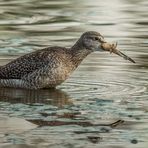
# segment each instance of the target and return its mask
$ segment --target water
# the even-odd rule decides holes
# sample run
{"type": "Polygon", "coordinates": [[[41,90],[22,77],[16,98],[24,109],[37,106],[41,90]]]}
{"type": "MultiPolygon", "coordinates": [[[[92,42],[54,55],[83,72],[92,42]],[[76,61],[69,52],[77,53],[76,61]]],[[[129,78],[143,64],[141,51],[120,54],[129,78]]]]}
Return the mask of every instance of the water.
{"type": "Polygon", "coordinates": [[[133,64],[115,55],[111,55],[107,53],[94,53],[88,56],[79,67],[71,76],[69,79],[55,90],[29,90],[5,88],[0,88],[0,148],[6,148],[10,147],[15,148],[20,148],[48,147],[59,148],[102,147],[110,148],[113,147],[135,147],[146,148],[148,144],[147,140],[148,136],[148,128],[147,124],[148,120],[148,50],[148,26],[148,0],[112,0],[114,1],[106,0],[103,1],[99,0],[93,1],[89,0],[85,1],[81,0],[44,0],[40,1],[34,0],[12,0],[10,1],[0,0],[0,66],[23,54],[45,47],[53,45],[67,46],[71,46],[83,32],[90,30],[99,31],[109,41],[118,41],[118,47],[125,53],[135,60],[137,64],[133,64]],[[108,125],[120,119],[125,122],[113,127],[108,125]]]}

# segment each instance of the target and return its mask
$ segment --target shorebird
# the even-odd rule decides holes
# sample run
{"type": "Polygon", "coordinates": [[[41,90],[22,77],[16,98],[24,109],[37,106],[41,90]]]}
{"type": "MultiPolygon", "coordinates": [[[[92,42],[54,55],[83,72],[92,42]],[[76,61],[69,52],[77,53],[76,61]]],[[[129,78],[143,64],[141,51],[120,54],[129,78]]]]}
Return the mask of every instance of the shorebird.
{"type": "Polygon", "coordinates": [[[134,63],[134,60],[133,60],[115,48],[118,46],[114,44],[107,43],[104,38],[100,33],[93,31],[89,31],[84,33],[83,33],[79,39],[77,41],[71,48],[59,47],[60,46],[49,47],[27,54],[16,59],[12,61],[7,64],[0,67],[0,87],[11,87],[20,88],[33,89],[50,88],[54,88],[58,85],[59,85],[67,79],[70,75],[78,66],[86,56],[95,51],[109,51],[114,53],[134,63]]]}

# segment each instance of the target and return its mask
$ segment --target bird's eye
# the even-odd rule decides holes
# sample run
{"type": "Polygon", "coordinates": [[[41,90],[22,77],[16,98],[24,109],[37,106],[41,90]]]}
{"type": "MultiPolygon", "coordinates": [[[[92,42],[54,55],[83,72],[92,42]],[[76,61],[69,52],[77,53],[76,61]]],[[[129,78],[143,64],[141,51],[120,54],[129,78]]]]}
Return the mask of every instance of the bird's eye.
{"type": "Polygon", "coordinates": [[[99,41],[99,38],[97,37],[95,37],[94,40],[99,41]]]}
{"type": "Polygon", "coordinates": [[[91,39],[95,41],[99,41],[99,38],[97,37],[92,37],[91,39]]]}

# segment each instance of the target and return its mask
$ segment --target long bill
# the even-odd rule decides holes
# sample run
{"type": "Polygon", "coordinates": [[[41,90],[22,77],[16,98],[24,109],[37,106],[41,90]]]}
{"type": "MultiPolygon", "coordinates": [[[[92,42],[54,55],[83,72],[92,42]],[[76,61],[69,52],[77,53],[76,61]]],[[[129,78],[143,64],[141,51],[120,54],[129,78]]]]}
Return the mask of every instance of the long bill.
{"type": "Polygon", "coordinates": [[[133,59],[124,54],[120,51],[118,50],[116,50],[112,52],[118,55],[126,60],[128,60],[132,62],[132,63],[136,63],[133,59]]]}
{"type": "Polygon", "coordinates": [[[128,60],[133,63],[136,63],[134,60],[123,53],[116,48],[117,47],[117,43],[115,44],[111,44],[109,43],[105,42],[101,44],[102,49],[106,51],[109,51],[110,53],[114,52],[113,53],[118,55],[126,60],[128,60]]]}

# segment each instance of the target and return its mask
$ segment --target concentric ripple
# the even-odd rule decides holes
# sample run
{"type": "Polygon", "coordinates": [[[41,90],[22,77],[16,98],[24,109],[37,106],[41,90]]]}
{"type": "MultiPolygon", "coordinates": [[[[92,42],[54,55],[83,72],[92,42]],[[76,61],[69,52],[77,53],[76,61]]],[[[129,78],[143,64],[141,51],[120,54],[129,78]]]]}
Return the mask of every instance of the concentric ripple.
{"type": "MultiPolygon", "coordinates": [[[[91,95],[95,94],[96,96],[97,94],[100,95],[104,96],[113,95],[134,95],[142,93],[146,91],[148,87],[137,84],[135,84],[130,82],[130,83],[116,81],[112,82],[101,82],[85,81],[87,80],[83,81],[82,80],[80,81],[68,81],[67,84],[69,88],[69,91],[73,93],[80,93],[82,94],[87,92],[88,93],[91,95]]],[[[66,88],[67,90],[67,87],[66,88]]]]}

